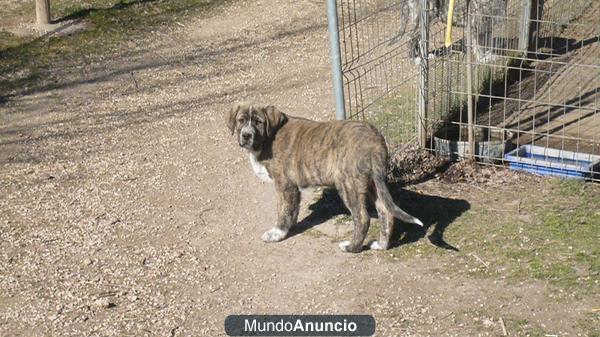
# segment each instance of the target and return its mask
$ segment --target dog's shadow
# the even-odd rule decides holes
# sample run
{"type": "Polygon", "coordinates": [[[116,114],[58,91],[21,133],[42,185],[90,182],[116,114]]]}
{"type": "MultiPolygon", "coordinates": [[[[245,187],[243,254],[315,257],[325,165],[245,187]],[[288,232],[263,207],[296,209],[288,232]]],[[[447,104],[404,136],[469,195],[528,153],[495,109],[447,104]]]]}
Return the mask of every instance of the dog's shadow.
{"type": "MultiPolygon", "coordinates": [[[[411,191],[402,189],[400,183],[390,183],[389,188],[395,203],[408,213],[417,217],[424,223],[424,227],[403,223],[397,219],[392,234],[391,248],[418,241],[424,237],[432,226],[431,234],[427,236],[431,243],[441,248],[455,251],[459,250],[444,240],[444,231],[453,221],[470,208],[470,204],[465,200],[459,199],[453,199],[416,193],[411,191]]],[[[291,229],[290,236],[297,235],[334,217],[341,214],[350,214],[335,189],[325,189],[319,199],[308,207],[312,212],[291,229]]],[[[371,204],[368,211],[372,217],[378,217],[374,208],[371,204]]]]}

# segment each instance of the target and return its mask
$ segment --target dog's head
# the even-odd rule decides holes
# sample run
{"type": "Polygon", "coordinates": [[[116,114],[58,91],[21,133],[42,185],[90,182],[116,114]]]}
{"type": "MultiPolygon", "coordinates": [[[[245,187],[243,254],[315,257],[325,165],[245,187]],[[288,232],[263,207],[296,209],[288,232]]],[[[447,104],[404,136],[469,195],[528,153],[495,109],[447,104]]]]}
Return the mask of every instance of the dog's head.
{"type": "Polygon", "coordinates": [[[265,142],[273,137],[276,131],[284,124],[287,119],[285,115],[273,106],[268,106],[264,107],[241,103],[243,104],[237,104],[228,112],[227,119],[227,123],[232,135],[235,134],[240,146],[248,150],[255,152],[260,152],[265,142]]]}

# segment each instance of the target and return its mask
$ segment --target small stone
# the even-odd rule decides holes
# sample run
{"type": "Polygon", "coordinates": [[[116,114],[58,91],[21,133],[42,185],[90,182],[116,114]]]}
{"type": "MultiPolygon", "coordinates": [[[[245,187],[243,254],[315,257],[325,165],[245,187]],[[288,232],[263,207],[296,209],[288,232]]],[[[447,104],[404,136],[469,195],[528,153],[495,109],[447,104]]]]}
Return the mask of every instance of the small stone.
{"type": "Polygon", "coordinates": [[[95,301],[94,304],[97,307],[105,309],[107,308],[111,308],[116,306],[116,304],[108,300],[110,299],[106,298],[100,298],[95,301]]]}
{"type": "Polygon", "coordinates": [[[83,260],[84,265],[88,266],[92,264],[94,262],[91,259],[87,258],[83,260]]]}
{"type": "Polygon", "coordinates": [[[484,326],[489,327],[495,326],[494,325],[494,323],[492,319],[486,318],[482,320],[484,321],[482,322],[484,326]]]}

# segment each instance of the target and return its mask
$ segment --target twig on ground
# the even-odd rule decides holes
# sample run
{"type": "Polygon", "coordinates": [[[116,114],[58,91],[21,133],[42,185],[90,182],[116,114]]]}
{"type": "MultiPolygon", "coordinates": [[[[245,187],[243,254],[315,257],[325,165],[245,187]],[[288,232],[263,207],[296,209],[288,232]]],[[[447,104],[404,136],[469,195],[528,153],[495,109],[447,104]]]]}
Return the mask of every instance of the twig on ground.
{"type": "Polygon", "coordinates": [[[471,186],[476,188],[485,193],[489,193],[489,192],[479,186],[478,186],[474,184],[468,184],[471,186]]]}
{"type": "Polygon", "coordinates": [[[503,337],[504,336],[508,336],[507,330],[503,319],[504,318],[500,317],[499,320],[502,330],[503,337]]]}
{"type": "Polygon", "coordinates": [[[130,75],[135,85],[136,90],[139,90],[138,84],[133,74],[133,72],[131,72],[130,75]]]}
{"type": "Polygon", "coordinates": [[[211,211],[214,209],[210,208],[206,208],[206,209],[201,210],[199,213],[198,217],[202,223],[206,223],[206,222],[203,217],[204,213],[209,212],[207,211],[211,211]]]}
{"type": "Polygon", "coordinates": [[[498,209],[490,207],[487,207],[484,209],[496,212],[513,212],[513,210],[509,209],[498,209]]]}
{"type": "Polygon", "coordinates": [[[454,313],[454,312],[451,311],[451,312],[444,316],[439,319],[440,321],[445,319],[455,314],[454,313]]]}
{"type": "Polygon", "coordinates": [[[484,261],[476,255],[474,253],[470,253],[471,257],[472,256],[485,266],[487,268],[489,268],[489,264],[484,261]]]}

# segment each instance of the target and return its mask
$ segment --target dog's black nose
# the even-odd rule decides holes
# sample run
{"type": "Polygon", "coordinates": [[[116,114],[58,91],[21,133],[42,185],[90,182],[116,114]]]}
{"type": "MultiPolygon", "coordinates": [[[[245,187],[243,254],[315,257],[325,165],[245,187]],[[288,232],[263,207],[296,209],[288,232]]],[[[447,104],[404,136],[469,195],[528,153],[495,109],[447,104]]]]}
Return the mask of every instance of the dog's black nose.
{"type": "Polygon", "coordinates": [[[252,135],[249,133],[244,133],[243,132],[242,137],[244,140],[248,140],[250,139],[252,135]]]}

